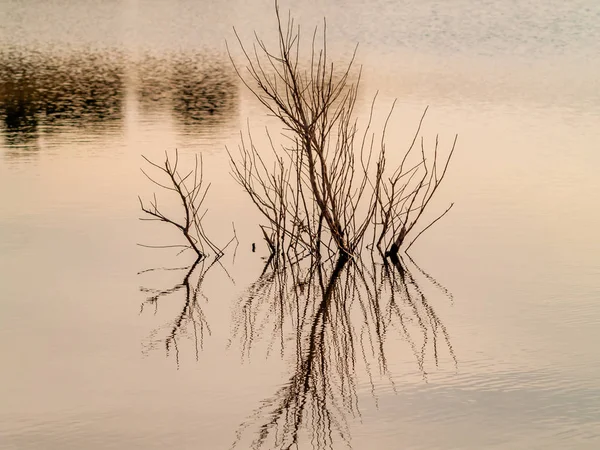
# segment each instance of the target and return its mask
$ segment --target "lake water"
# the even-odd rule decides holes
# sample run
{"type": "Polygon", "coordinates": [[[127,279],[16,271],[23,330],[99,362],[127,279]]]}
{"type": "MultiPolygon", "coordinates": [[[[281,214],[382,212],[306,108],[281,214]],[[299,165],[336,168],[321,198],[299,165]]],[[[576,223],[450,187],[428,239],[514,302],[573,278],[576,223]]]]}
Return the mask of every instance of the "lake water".
{"type": "MultiPolygon", "coordinates": [[[[264,127],[275,123],[237,80],[224,43],[235,44],[234,25],[245,42],[255,29],[268,43],[275,33],[272,1],[230,2],[178,0],[43,1],[2,0],[0,14],[0,449],[249,448],[264,436],[264,448],[495,449],[600,449],[600,3],[592,0],[404,1],[282,3],[283,12],[291,8],[307,39],[326,16],[330,53],[344,62],[360,41],[357,63],[364,66],[357,112],[364,118],[377,91],[376,124],[380,122],[396,97],[398,101],[388,133],[388,148],[406,150],[424,107],[430,105],[422,134],[430,143],[438,132],[445,152],[458,132],[459,141],[448,174],[431,207],[431,218],[455,201],[452,211],[418,240],[405,262],[428,299],[413,303],[405,299],[389,322],[361,309],[362,303],[337,303],[317,349],[308,391],[294,392],[294,380],[303,367],[298,361],[299,324],[284,308],[261,297],[261,288],[278,285],[262,273],[267,249],[261,239],[258,214],[230,176],[226,146],[234,150],[248,125],[263,145],[264,127]],[[181,244],[181,236],[164,224],[141,221],[137,195],[150,199],[154,188],[140,171],[143,154],[156,162],[177,148],[187,167],[202,153],[206,180],[212,183],[207,199],[206,231],[222,246],[236,233],[240,245],[228,247],[220,265],[197,267],[189,284],[198,295],[192,303],[186,296],[186,270],[144,270],[189,266],[194,258],[188,253],[137,246],[181,244]],[[390,323],[383,340],[378,325],[390,323]]],[[[157,192],[167,209],[177,203],[157,192]]],[[[378,275],[384,267],[377,262],[368,273],[378,275]]]]}

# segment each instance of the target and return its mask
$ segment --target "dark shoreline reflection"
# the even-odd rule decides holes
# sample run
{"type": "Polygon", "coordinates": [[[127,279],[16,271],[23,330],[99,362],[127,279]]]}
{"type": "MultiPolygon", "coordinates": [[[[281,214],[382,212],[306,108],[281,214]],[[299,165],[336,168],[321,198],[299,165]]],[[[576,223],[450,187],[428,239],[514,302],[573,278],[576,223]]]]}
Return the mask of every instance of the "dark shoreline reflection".
{"type": "Polygon", "coordinates": [[[9,155],[22,156],[39,149],[41,137],[75,130],[85,138],[100,134],[121,132],[124,126],[126,98],[130,85],[135,93],[142,115],[159,114],[157,120],[163,120],[165,114],[173,117],[178,133],[182,135],[201,135],[209,133],[230,123],[237,118],[239,98],[237,78],[228,60],[191,52],[142,57],[138,62],[117,51],[107,50],[44,52],[14,47],[0,51],[0,130],[9,155]]]}
{"type": "Polygon", "coordinates": [[[83,129],[85,133],[104,132],[109,129],[118,129],[122,127],[125,92],[125,60],[119,53],[103,53],[88,51],[81,51],[62,54],[53,54],[13,48],[0,52],[0,117],[6,146],[10,148],[36,149],[41,134],[50,134],[70,128],[83,129]]]}
{"type": "MultiPolygon", "coordinates": [[[[437,367],[442,349],[457,364],[448,332],[415,277],[401,259],[395,257],[380,264],[372,260],[370,264],[341,258],[334,263],[282,264],[271,261],[256,282],[252,284],[235,309],[233,335],[240,340],[243,353],[248,358],[262,338],[269,340],[269,349],[278,344],[283,356],[287,347],[293,345],[295,356],[289,380],[270,398],[265,399],[238,431],[234,446],[248,447],[245,437],[254,435],[250,448],[288,449],[297,446],[300,434],[307,436],[315,449],[333,448],[336,441],[351,446],[348,418],[360,417],[357,373],[359,369],[367,373],[373,394],[376,400],[374,376],[386,377],[395,390],[392,374],[388,365],[387,341],[401,339],[408,342],[422,377],[427,378],[426,359],[431,358],[437,367]]],[[[447,294],[445,289],[422,271],[427,279],[447,294]]]]}
{"type": "Polygon", "coordinates": [[[230,62],[194,53],[177,53],[159,57],[146,54],[137,64],[137,95],[142,113],[150,114],[164,110],[169,110],[183,134],[200,134],[208,130],[223,126],[237,116],[238,102],[238,82],[230,62]]]}

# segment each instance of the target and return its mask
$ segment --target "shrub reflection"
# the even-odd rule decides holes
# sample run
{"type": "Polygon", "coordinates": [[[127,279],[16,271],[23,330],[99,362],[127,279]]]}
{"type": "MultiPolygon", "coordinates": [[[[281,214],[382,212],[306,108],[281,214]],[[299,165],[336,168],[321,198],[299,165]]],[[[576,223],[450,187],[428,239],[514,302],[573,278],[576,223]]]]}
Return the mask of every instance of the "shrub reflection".
{"type": "Polygon", "coordinates": [[[396,256],[377,264],[373,258],[369,263],[341,257],[334,262],[320,263],[313,260],[289,264],[271,260],[263,273],[240,300],[236,309],[234,335],[240,340],[244,354],[249,357],[252,348],[264,337],[284,347],[293,342],[296,354],[288,381],[258,408],[241,427],[234,446],[242,445],[247,433],[254,434],[251,448],[290,448],[297,444],[301,430],[307,432],[314,448],[332,448],[334,443],[341,440],[350,445],[350,434],[346,418],[360,416],[358,392],[357,370],[366,371],[374,390],[373,376],[385,376],[393,386],[387,352],[389,341],[400,338],[408,342],[420,372],[426,377],[426,360],[430,355],[437,366],[442,349],[457,363],[447,330],[405,262],[396,256]]]}

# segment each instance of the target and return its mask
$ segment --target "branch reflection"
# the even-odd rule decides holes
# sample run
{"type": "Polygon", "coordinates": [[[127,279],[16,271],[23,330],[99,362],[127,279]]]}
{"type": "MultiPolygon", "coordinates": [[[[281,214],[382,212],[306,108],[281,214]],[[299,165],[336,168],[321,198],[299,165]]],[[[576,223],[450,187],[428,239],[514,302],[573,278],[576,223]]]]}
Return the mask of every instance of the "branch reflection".
{"type": "MultiPolygon", "coordinates": [[[[234,338],[239,338],[244,356],[248,358],[260,340],[268,335],[270,352],[276,344],[283,355],[287,346],[293,343],[295,356],[288,381],[258,408],[239,429],[234,446],[246,447],[245,440],[254,435],[251,448],[288,449],[297,446],[301,434],[307,435],[314,449],[333,448],[335,442],[342,442],[351,447],[348,417],[359,417],[358,372],[366,373],[370,383],[372,395],[376,398],[374,376],[385,376],[395,389],[387,353],[392,342],[399,339],[408,342],[422,376],[427,378],[426,359],[430,357],[438,365],[442,349],[457,364],[448,331],[428,300],[424,291],[403,260],[395,257],[378,264],[372,258],[369,264],[341,257],[325,264],[308,261],[288,265],[271,259],[261,275],[240,300],[234,312],[234,338]]],[[[441,285],[425,274],[438,287],[447,293],[441,285]]]]}
{"type": "Polygon", "coordinates": [[[178,368],[180,363],[179,341],[183,336],[193,339],[196,360],[198,360],[200,350],[202,349],[205,335],[211,333],[210,327],[201,305],[201,300],[209,301],[202,291],[202,285],[208,271],[217,263],[219,259],[213,259],[209,264],[206,258],[199,258],[190,266],[178,269],[151,269],[140,273],[158,270],[185,270],[183,278],[180,282],[167,289],[155,289],[140,287],[141,291],[148,296],[141,305],[140,314],[148,307],[153,307],[155,315],[160,303],[173,294],[183,291],[183,302],[179,312],[171,322],[154,330],[149,337],[144,347],[144,354],[163,345],[168,358],[173,352],[178,368]]]}

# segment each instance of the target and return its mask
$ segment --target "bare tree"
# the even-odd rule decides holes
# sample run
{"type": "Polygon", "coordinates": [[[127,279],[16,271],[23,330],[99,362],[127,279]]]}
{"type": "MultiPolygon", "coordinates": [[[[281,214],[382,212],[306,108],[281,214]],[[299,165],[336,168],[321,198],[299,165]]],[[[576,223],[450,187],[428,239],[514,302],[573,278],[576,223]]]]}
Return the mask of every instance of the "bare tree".
{"type": "Polygon", "coordinates": [[[381,133],[380,148],[375,148],[375,134],[371,129],[375,98],[364,130],[359,129],[355,108],[362,70],[354,70],[355,51],[348,64],[340,69],[328,58],[326,21],[319,39],[317,30],[312,34],[309,61],[301,62],[300,29],[289,14],[285,24],[276,1],[277,47],[271,50],[257,35],[252,49],[246,47],[236,31],[236,37],[246,64],[238,67],[230,51],[231,60],[240,79],[269,113],[282,123],[285,144],[276,147],[267,130],[271,148],[266,151],[256,147],[249,130],[247,139],[243,135],[238,158],[228,151],[233,175],[268,221],[262,228],[272,254],[307,251],[320,256],[323,249],[353,257],[360,251],[365,233],[371,228],[374,246],[385,247],[388,254],[395,254],[418,222],[445,175],[454,147],[439,170],[437,137],[431,163],[427,160],[424,142],[421,138],[421,160],[415,167],[405,167],[405,163],[412,152],[421,127],[422,118],[414,140],[398,167],[388,176],[386,170],[385,130],[389,117],[381,133]]]}
{"type": "MultiPolygon", "coordinates": [[[[432,160],[428,162],[423,136],[420,137],[420,148],[419,159],[417,163],[409,167],[405,166],[415,148],[427,110],[426,108],[419,122],[416,132],[408,149],[404,154],[400,164],[394,171],[381,185],[381,193],[378,199],[379,204],[377,209],[379,220],[376,229],[378,233],[377,247],[387,255],[396,255],[405,241],[406,237],[414,228],[442,182],[455,149],[458,136],[455,136],[451,149],[445,159],[441,161],[438,155],[439,143],[439,136],[436,136],[432,160]]],[[[406,251],[420,235],[441,218],[452,208],[452,204],[447,209],[417,235],[406,248],[406,251]]]]}
{"type": "Polygon", "coordinates": [[[158,181],[141,168],[145,176],[157,186],[176,195],[180,201],[183,212],[183,218],[179,220],[169,218],[159,206],[156,193],[151,200],[145,204],[139,195],[140,208],[148,217],[143,217],[139,220],[160,221],[170,224],[180,230],[188,244],[180,245],[154,246],[146,245],[141,246],[156,248],[174,248],[193,249],[199,258],[206,257],[209,250],[214,252],[217,257],[223,256],[223,252],[209,239],[204,230],[202,223],[206,210],[203,210],[203,203],[211,185],[203,186],[202,157],[195,156],[195,167],[183,176],[178,172],[179,156],[177,149],[175,155],[175,161],[171,162],[169,155],[165,151],[165,161],[162,166],[155,163],[143,156],[144,160],[159,172],[166,181],[158,181]]]}
{"type": "Polygon", "coordinates": [[[311,60],[306,68],[300,64],[300,30],[290,17],[284,27],[276,2],[279,49],[272,53],[258,36],[253,52],[248,51],[235,33],[246,60],[245,71],[232,62],[240,78],[267,110],[282,121],[289,142],[278,150],[272,145],[276,162],[273,169],[267,167],[251,139],[249,145],[242,143],[240,162],[231,157],[232,173],[267,218],[276,237],[289,239],[288,247],[301,243],[314,251],[319,250],[313,246],[332,240],[341,253],[353,255],[360,244],[374,214],[378,189],[367,189],[372,185],[378,186],[383,167],[383,153],[376,162],[372,157],[373,142],[366,139],[367,135],[359,136],[356,120],[353,115],[360,79],[360,70],[355,79],[352,70],[354,57],[343,70],[337,70],[328,58],[325,26],[319,46],[317,42],[317,32],[313,33],[311,60]],[[364,201],[368,211],[359,218],[356,212],[364,201]],[[376,165],[374,183],[369,180],[369,168],[376,165]],[[283,223],[284,233],[277,232],[283,223]]]}

